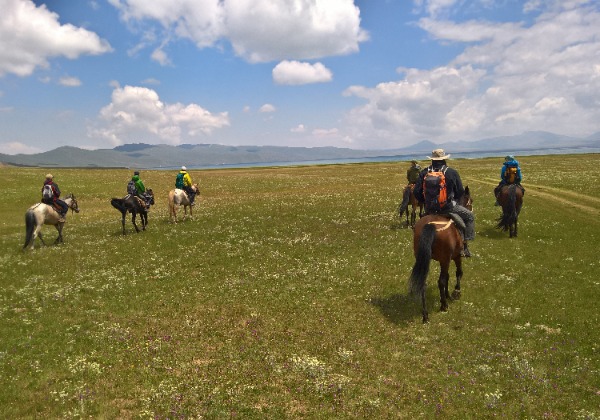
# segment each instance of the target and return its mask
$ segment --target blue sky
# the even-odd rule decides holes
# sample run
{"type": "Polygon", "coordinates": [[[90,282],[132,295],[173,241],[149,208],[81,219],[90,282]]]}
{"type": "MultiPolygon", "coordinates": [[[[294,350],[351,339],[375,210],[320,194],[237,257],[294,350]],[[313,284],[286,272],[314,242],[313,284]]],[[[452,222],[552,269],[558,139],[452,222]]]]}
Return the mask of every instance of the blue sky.
{"type": "Polygon", "coordinates": [[[67,145],[91,149],[110,148],[126,143],[177,144],[211,143],[232,145],[329,146],[363,149],[399,148],[425,140],[439,142],[469,140],[540,130],[583,138],[600,131],[600,2],[584,0],[101,0],[56,1],[0,0],[0,145],[0,153],[35,153],[67,145]]]}

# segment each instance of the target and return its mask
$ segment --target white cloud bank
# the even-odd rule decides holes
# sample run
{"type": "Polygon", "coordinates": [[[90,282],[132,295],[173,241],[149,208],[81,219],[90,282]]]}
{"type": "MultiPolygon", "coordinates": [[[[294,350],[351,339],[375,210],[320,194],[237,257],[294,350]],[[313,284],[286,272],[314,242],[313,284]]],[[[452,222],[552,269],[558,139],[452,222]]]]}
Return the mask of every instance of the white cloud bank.
{"type": "Polygon", "coordinates": [[[321,63],[310,64],[305,62],[291,61],[281,61],[273,70],[272,73],[274,82],[281,85],[303,85],[305,84],[331,82],[332,78],[332,72],[321,63]]]}
{"type": "MultiPolygon", "coordinates": [[[[228,41],[237,55],[252,63],[296,59],[307,60],[328,56],[349,54],[358,51],[359,43],[368,39],[368,34],[360,26],[360,12],[352,0],[300,1],[278,0],[156,0],[152,1],[136,0],[109,0],[120,12],[123,20],[149,23],[158,22],[168,34],[164,38],[182,38],[191,40],[200,48],[213,47],[224,41],[228,41]]],[[[166,56],[161,55],[160,60],[167,60],[166,56]]]]}
{"type": "Polygon", "coordinates": [[[166,104],[161,101],[156,91],[143,87],[125,86],[124,88],[116,87],[112,94],[112,102],[101,109],[96,125],[89,128],[89,136],[106,139],[114,146],[129,142],[164,143],[175,145],[180,144],[183,138],[190,138],[209,135],[215,130],[229,125],[229,118],[226,112],[214,114],[195,104],[184,105],[179,103],[171,104],[166,104]]]}
{"type": "Polygon", "coordinates": [[[37,67],[48,68],[48,59],[52,57],[64,56],[70,59],[75,59],[84,54],[98,55],[111,51],[110,45],[105,41],[100,39],[96,34],[85,29],[76,27],[70,24],[61,25],[58,19],[58,15],[49,11],[44,4],[38,7],[30,0],[0,0],[0,76],[10,73],[23,77],[31,75],[37,67]]]}
{"type": "MultiPolygon", "coordinates": [[[[419,21],[420,27],[441,43],[465,43],[465,50],[447,65],[432,69],[399,68],[402,77],[398,80],[381,83],[373,87],[353,86],[345,90],[345,95],[362,98],[366,103],[351,110],[347,116],[349,133],[357,147],[370,147],[369,139],[375,139],[380,147],[396,147],[427,139],[438,142],[462,139],[466,140],[538,130],[571,135],[585,136],[600,131],[600,12],[597,3],[584,1],[554,2],[528,26],[524,23],[496,23],[483,20],[458,22],[435,18],[439,15],[448,15],[442,7],[451,7],[455,1],[439,1],[422,2],[433,14],[419,21]]],[[[533,10],[533,1],[524,6],[533,10]]]]}

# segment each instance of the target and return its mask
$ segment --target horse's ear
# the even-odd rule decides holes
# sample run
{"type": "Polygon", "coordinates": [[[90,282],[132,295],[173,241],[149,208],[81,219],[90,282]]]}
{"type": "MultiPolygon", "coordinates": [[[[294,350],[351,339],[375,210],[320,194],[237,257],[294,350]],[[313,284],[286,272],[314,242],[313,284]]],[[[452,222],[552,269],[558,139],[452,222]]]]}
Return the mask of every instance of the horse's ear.
{"type": "Polygon", "coordinates": [[[469,188],[468,184],[465,188],[465,194],[470,194],[469,188]]]}

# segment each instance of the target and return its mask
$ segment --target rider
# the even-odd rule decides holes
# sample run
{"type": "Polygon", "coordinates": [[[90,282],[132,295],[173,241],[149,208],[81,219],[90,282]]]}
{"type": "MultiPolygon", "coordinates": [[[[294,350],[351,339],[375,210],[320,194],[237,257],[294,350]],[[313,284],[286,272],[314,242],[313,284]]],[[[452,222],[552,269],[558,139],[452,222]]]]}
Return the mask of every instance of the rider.
{"type": "Polygon", "coordinates": [[[454,213],[461,217],[465,224],[464,241],[464,248],[461,254],[465,257],[471,257],[467,242],[475,239],[475,232],[474,215],[471,211],[457,203],[465,192],[462,183],[460,176],[457,171],[451,168],[446,165],[446,160],[450,155],[446,155],[443,149],[436,149],[432,151],[432,156],[427,158],[431,159],[431,165],[423,170],[420,174],[414,190],[414,195],[420,203],[425,203],[424,179],[428,172],[436,171],[440,171],[444,172],[447,197],[446,204],[439,213],[454,213]]]}
{"type": "Polygon", "coordinates": [[[145,204],[147,209],[150,208],[150,204],[149,204],[147,195],[146,194],[146,188],[143,182],[140,177],[140,172],[135,170],[131,180],[135,187],[135,191],[131,191],[130,193],[138,197],[143,200],[145,204]]]}
{"type": "Polygon", "coordinates": [[[42,195],[42,203],[53,206],[54,205],[59,206],[62,211],[59,211],[60,221],[64,222],[66,214],[68,210],[68,205],[64,201],[59,198],[61,193],[58,184],[54,183],[52,174],[47,174],[42,189],[42,194],[44,193],[44,189],[46,185],[49,185],[52,191],[52,197],[46,198],[42,195]]]}
{"type": "Polygon", "coordinates": [[[500,191],[504,185],[515,184],[520,187],[524,195],[525,190],[520,183],[522,179],[521,170],[519,163],[513,155],[507,155],[501,169],[500,176],[501,180],[497,187],[494,190],[494,194],[496,198],[496,205],[499,205],[497,198],[500,191]]]}
{"type": "Polygon", "coordinates": [[[193,185],[191,177],[187,171],[186,166],[182,166],[181,169],[177,175],[176,180],[175,186],[176,188],[184,190],[188,196],[191,206],[195,205],[194,201],[196,193],[191,186],[193,185]]]}
{"type": "Polygon", "coordinates": [[[416,160],[412,160],[411,165],[407,171],[407,178],[409,185],[415,184],[417,182],[422,168],[421,167],[416,160]]]}

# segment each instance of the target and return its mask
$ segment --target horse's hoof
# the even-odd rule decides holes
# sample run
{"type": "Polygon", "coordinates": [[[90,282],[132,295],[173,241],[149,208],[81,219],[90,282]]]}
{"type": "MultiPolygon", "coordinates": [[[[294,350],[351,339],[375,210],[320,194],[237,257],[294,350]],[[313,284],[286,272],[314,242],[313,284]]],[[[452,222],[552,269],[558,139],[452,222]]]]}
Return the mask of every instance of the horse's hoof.
{"type": "Polygon", "coordinates": [[[440,307],[440,311],[443,312],[447,312],[448,310],[448,305],[443,305],[440,307]]]}
{"type": "Polygon", "coordinates": [[[459,290],[454,290],[452,294],[452,298],[458,300],[461,298],[461,291],[459,290]]]}

